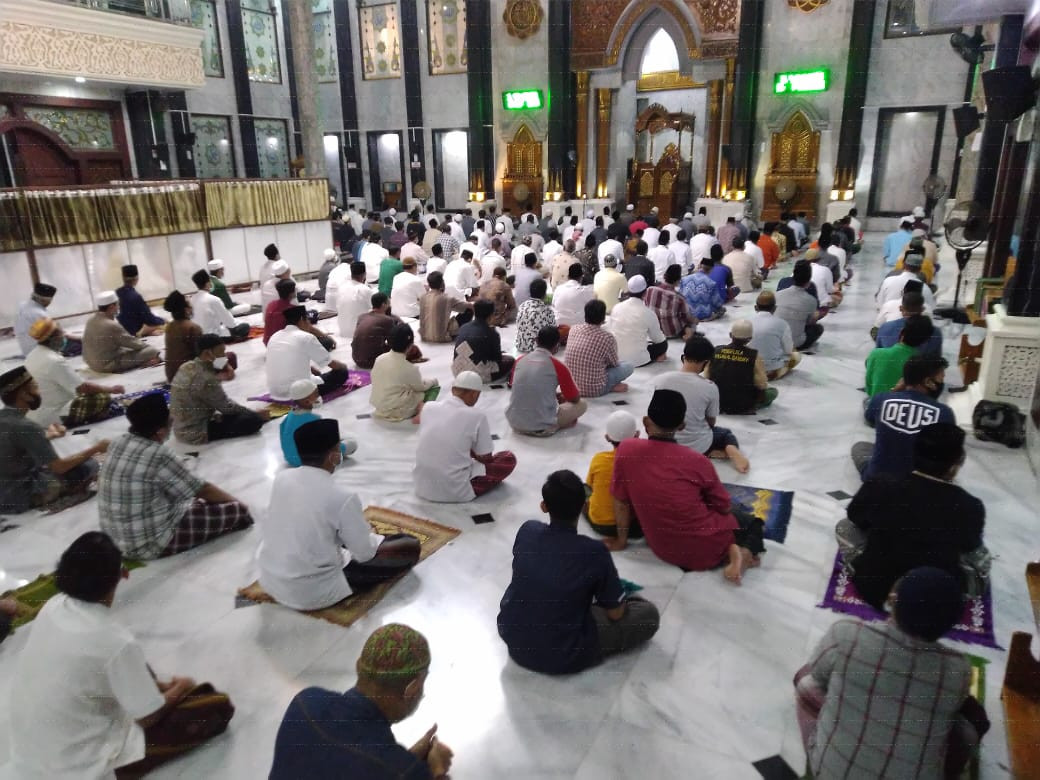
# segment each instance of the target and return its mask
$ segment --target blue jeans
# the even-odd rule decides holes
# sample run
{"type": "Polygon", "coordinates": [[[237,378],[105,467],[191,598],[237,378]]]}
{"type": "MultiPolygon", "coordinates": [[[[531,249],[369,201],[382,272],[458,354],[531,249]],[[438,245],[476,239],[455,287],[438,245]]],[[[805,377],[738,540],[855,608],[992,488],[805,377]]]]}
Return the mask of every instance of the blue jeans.
{"type": "Polygon", "coordinates": [[[606,384],[604,389],[599,395],[606,395],[619,383],[623,382],[627,378],[634,372],[634,367],[629,363],[623,362],[616,366],[607,368],[606,373],[606,384]]]}

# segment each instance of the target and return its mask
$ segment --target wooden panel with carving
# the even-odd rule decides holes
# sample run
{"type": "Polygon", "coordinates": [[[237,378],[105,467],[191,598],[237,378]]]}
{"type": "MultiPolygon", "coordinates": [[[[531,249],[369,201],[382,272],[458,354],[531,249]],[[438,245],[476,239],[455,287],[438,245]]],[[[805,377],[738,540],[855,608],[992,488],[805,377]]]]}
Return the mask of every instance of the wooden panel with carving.
{"type": "Polygon", "coordinates": [[[815,218],[820,137],[820,132],[814,130],[808,118],[799,110],[788,121],[781,131],[772,134],[770,155],[771,163],[770,170],[766,177],[766,184],[762,215],[763,220],[777,220],[782,211],[805,211],[810,219],[815,218]],[[783,204],[775,195],[776,183],[789,179],[797,188],[795,195],[783,204]]]}
{"type": "Polygon", "coordinates": [[[514,214],[530,211],[539,212],[542,202],[544,183],[542,172],[543,147],[526,124],[521,124],[514,135],[512,141],[507,144],[507,171],[502,181],[503,207],[511,209],[514,214]]]}

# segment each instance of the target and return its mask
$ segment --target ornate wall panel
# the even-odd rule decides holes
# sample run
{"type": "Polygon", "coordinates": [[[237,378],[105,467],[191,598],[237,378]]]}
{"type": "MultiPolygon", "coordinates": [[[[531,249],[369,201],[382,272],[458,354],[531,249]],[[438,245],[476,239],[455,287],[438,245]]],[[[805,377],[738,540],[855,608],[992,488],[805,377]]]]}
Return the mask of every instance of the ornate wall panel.
{"type": "Polygon", "coordinates": [[[622,47],[631,32],[647,13],[658,9],[670,13],[687,33],[685,42],[690,56],[696,58],[722,58],[735,56],[738,42],[740,13],[740,0],[680,0],[638,0],[574,0],[572,15],[572,42],[571,66],[573,70],[597,69],[614,66],[618,63],[622,47]],[[691,29],[690,18],[697,29],[691,29]]]}
{"type": "Polygon", "coordinates": [[[191,129],[195,135],[194,154],[197,178],[233,178],[235,174],[234,159],[230,123],[230,118],[225,116],[191,115],[191,129]]]}
{"type": "Polygon", "coordinates": [[[289,172],[288,134],[285,120],[279,119],[254,119],[256,142],[259,158],[260,178],[289,178],[289,172]]]}
{"type": "Polygon", "coordinates": [[[364,80],[399,78],[403,72],[400,45],[400,34],[396,2],[386,4],[365,6],[359,9],[360,21],[362,76],[364,80]]]}
{"type": "Polygon", "coordinates": [[[4,0],[0,5],[0,70],[23,73],[81,76],[94,80],[140,85],[155,85],[170,88],[193,88],[203,86],[205,80],[200,46],[204,33],[192,27],[95,10],[71,4],[47,2],[43,0],[4,0]]]}
{"type": "Polygon", "coordinates": [[[428,26],[429,71],[431,75],[463,74],[467,72],[468,60],[467,45],[466,8],[464,0],[427,0],[428,26]]]}
{"type": "Polygon", "coordinates": [[[201,46],[204,72],[206,76],[215,77],[224,77],[224,72],[220,39],[214,0],[191,0],[190,6],[191,22],[193,26],[203,31],[204,36],[201,46]]]}
{"type": "Polygon", "coordinates": [[[337,82],[339,77],[335,35],[335,27],[333,15],[328,5],[328,0],[314,0],[313,7],[313,30],[314,60],[317,77],[319,82],[337,82]]]}
{"type": "Polygon", "coordinates": [[[25,116],[55,132],[59,137],[73,149],[93,149],[110,151],[116,149],[109,112],[104,110],[33,106],[29,106],[24,109],[25,116]]]}
{"type": "Polygon", "coordinates": [[[243,29],[246,46],[246,62],[250,81],[270,83],[281,83],[280,62],[275,13],[248,8],[243,5],[242,12],[243,29]]]}

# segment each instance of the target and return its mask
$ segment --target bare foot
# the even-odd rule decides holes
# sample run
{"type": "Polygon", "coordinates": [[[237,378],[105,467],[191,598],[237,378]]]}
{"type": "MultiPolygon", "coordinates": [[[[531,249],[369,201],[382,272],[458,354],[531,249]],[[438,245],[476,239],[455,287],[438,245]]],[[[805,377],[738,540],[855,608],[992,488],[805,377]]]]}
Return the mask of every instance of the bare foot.
{"type": "Polygon", "coordinates": [[[629,386],[625,383],[619,383],[611,389],[611,392],[621,393],[625,393],[629,390],[629,386]]]}
{"type": "Polygon", "coordinates": [[[729,457],[724,451],[720,450],[711,450],[708,454],[709,459],[725,460],[729,458],[729,457]]]}
{"type": "Polygon", "coordinates": [[[744,570],[743,557],[741,553],[741,549],[735,544],[731,544],[727,552],[729,560],[728,564],[724,567],[724,577],[729,581],[739,586],[741,582],[742,575],[744,570]]]}
{"type": "Polygon", "coordinates": [[[750,463],[747,457],[738,450],[735,452],[728,455],[735,469],[740,473],[747,473],[750,467],[750,463]]]}
{"type": "Polygon", "coordinates": [[[414,425],[419,425],[421,422],[421,414],[417,414],[411,418],[411,423],[414,425]]]}
{"type": "Polygon", "coordinates": [[[668,358],[667,359],[667,354],[663,354],[655,358],[655,362],[665,362],[668,358]]]}

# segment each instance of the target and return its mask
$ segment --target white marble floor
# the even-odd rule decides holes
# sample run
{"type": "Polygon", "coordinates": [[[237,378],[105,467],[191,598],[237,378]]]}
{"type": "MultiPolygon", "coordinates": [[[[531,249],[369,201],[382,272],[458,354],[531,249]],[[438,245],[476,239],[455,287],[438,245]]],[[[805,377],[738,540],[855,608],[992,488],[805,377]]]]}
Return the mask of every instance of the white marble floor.
{"type": "MultiPolygon", "coordinates": [[[[662,630],[646,648],[579,675],[550,679],[524,671],[510,661],[496,631],[497,604],[510,576],[510,548],[518,524],[537,515],[540,483],[549,471],[568,467],[583,476],[591,455],[604,447],[602,425],[618,396],[595,401],[578,427],[549,439],[518,438],[503,421],[508,390],[487,390],[480,400],[502,447],[516,452],[520,466],[504,486],[468,506],[433,505],[417,499],[409,486],[416,429],[355,418],[369,410],[367,389],[330,403],[323,410],[360,441],[359,452],[336,475],[368,504],[384,505],[463,529],[458,539],[416,568],[380,605],[349,630],[268,605],[235,609],[235,590],[254,580],[255,529],[137,570],[118,592],[114,612],[136,633],[156,671],[208,680],[231,695],[238,710],[227,734],[154,774],[158,778],[256,778],[269,771],[275,733],[284,708],[296,691],[312,684],[345,690],[353,684],[355,658],[368,632],[385,622],[406,621],[429,636],[434,658],[425,698],[416,715],[395,729],[407,745],[433,723],[455,752],[454,778],[573,778],[636,777],[757,778],[752,762],[780,754],[799,772],[805,764],[793,712],[791,677],[836,614],[818,609],[835,549],[832,532],[844,504],[825,495],[831,491],[855,492],[859,481],[847,454],[852,441],[871,437],[859,414],[873,293],[881,274],[878,236],[871,236],[842,309],[826,319],[822,345],[778,385],[780,396],[767,415],[723,418],[753,462],[750,474],[741,477],[725,463],[716,465],[723,481],[796,491],[794,514],[785,545],[771,544],[762,568],[751,572],[740,589],[727,585],[718,573],[681,573],[638,544],[615,557],[621,575],[640,584],[662,611],[662,630]],[[475,526],[470,515],[491,512],[496,522],[475,526]]],[[[997,637],[1005,645],[1013,630],[1035,631],[1023,577],[1025,562],[1036,556],[1035,527],[1040,495],[1024,454],[969,439],[969,457],[960,481],[988,506],[987,541],[993,553],[997,637]]],[[[59,554],[77,535],[98,525],[95,500],[55,516],[21,515],[3,521],[16,526],[0,535],[0,592],[52,569],[59,554]]],[[[256,437],[202,447],[198,459],[188,459],[201,474],[249,503],[257,515],[265,511],[272,477],[282,467],[275,424],[256,437]]],[[[983,749],[982,778],[1008,776],[1000,695],[1006,653],[968,645],[962,647],[989,659],[986,707],[994,725],[983,749]]],[[[240,374],[226,389],[239,400],[263,390],[263,344],[258,339],[237,347],[240,374]]],[[[653,375],[677,368],[678,342],[666,364],[637,370],[627,401],[637,418],[644,414],[653,375]]],[[[6,698],[15,660],[32,628],[18,632],[0,646],[0,702],[6,698]]],[[[450,346],[428,346],[423,373],[450,382],[450,346]]],[[[60,444],[71,449],[125,431],[125,421],[115,419],[60,444]]],[[[724,320],[701,328],[718,344],[734,318],[753,311],[749,295],[724,320]]],[[[159,368],[124,377],[129,390],[143,389],[163,377],[159,368]]],[[[0,707],[0,765],[6,759],[8,707],[0,707]]],[[[13,354],[13,341],[0,343],[0,354],[13,354]]],[[[350,349],[340,346],[335,355],[348,362],[350,349]]],[[[955,357],[954,338],[947,339],[948,356],[955,357]]]]}

